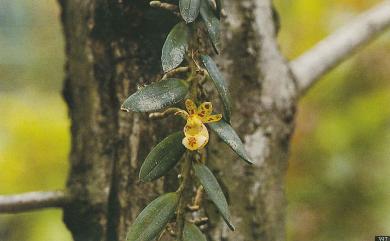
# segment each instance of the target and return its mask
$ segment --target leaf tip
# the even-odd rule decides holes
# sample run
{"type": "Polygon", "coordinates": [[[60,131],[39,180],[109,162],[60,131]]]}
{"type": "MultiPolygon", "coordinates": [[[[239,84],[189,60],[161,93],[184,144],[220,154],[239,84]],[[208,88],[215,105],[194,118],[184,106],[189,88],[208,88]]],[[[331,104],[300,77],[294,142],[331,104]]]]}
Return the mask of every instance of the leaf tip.
{"type": "Polygon", "coordinates": [[[228,219],[223,216],[222,217],[227,225],[231,231],[235,231],[236,230],[235,226],[230,222],[230,216],[229,218],[229,219],[228,219]]]}
{"type": "Polygon", "coordinates": [[[221,54],[220,53],[220,49],[221,50],[220,44],[216,43],[212,45],[214,46],[213,47],[217,55],[221,54]]]}
{"type": "Polygon", "coordinates": [[[231,230],[231,231],[235,231],[236,229],[234,225],[229,222],[228,225],[231,230]]]}
{"type": "Polygon", "coordinates": [[[186,24],[187,24],[191,23],[195,20],[190,18],[184,17],[183,16],[183,20],[184,20],[186,24]]]}
{"type": "Polygon", "coordinates": [[[241,154],[243,155],[239,155],[244,161],[251,165],[255,164],[255,161],[250,157],[246,151],[245,149],[243,153],[241,154]]]}
{"type": "Polygon", "coordinates": [[[130,112],[130,109],[127,108],[122,105],[120,108],[121,111],[126,112],[130,112]]]}

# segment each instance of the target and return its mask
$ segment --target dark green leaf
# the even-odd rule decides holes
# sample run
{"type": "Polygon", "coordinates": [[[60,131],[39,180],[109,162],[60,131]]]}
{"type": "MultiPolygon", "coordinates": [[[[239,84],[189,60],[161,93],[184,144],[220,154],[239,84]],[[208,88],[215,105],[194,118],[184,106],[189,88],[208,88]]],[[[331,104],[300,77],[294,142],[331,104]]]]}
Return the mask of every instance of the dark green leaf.
{"type": "Polygon", "coordinates": [[[179,22],[181,23],[176,24],[172,30],[171,30],[166,39],[162,49],[162,54],[161,59],[164,72],[167,72],[177,67],[181,64],[188,49],[188,43],[189,31],[188,26],[183,22],[179,22]]]}
{"type": "Polygon", "coordinates": [[[224,142],[230,146],[232,150],[236,152],[241,158],[250,164],[253,164],[253,162],[250,158],[245,150],[244,146],[242,142],[235,131],[226,121],[222,120],[220,120],[220,121],[208,124],[211,128],[224,142]]]}
{"type": "Polygon", "coordinates": [[[215,50],[218,54],[220,51],[220,23],[219,19],[215,16],[214,12],[212,9],[208,0],[201,0],[200,14],[205,24],[207,31],[212,43],[215,50]]]}
{"type": "Polygon", "coordinates": [[[231,230],[235,229],[233,225],[231,224],[230,219],[230,214],[227,202],[221,188],[213,174],[205,165],[201,164],[194,164],[193,167],[195,174],[199,179],[200,182],[204,188],[209,197],[213,202],[215,204],[221,215],[231,230]]]}
{"type": "Polygon", "coordinates": [[[224,117],[226,121],[230,123],[231,111],[231,99],[229,90],[226,82],[214,61],[213,62],[212,58],[206,55],[202,55],[201,58],[219,94],[222,100],[224,108],[224,117]]]}
{"type": "Polygon", "coordinates": [[[196,225],[187,222],[184,227],[183,240],[184,241],[207,241],[206,237],[205,236],[199,229],[196,225]]]}
{"type": "Polygon", "coordinates": [[[223,8],[223,0],[216,0],[216,7],[217,17],[220,18],[221,16],[221,12],[223,8]]]}
{"type": "Polygon", "coordinates": [[[140,180],[145,182],[154,180],[166,174],[169,170],[173,168],[177,162],[181,159],[185,151],[185,148],[182,144],[182,140],[184,136],[183,132],[180,131],[172,134],[167,137],[152,149],[153,150],[149,153],[141,167],[139,175],[140,180]]]}
{"type": "Polygon", "coordinates": [[[173,216],[175,212],[178,202],[178,197],[176,193],[168,193],[159,197],[150,203],[138,216],[133,224],[130,228],[126,240],[129,241],[150,241],[154,239],[165,227],[173,216]]]}
{"type": "Polygon", "coordinates": [[[181,15],[185,21],[186,23],[190,23],[194,21],[197,17],[199,13],[200,7],[200,1],[202,0],[180,0],[179,2],[179,6],[181,15]]]}
{"type": "Polygon", "coordinates": [[[153,83],[139,90],[130,96],[124,103],[121,108],[122,110],[140,112],[147,112],[159,110],[177,103],[184,99],[188,91],[188,85],[185,81],[177,79],[166,79],[161,81],[153,83]]]}

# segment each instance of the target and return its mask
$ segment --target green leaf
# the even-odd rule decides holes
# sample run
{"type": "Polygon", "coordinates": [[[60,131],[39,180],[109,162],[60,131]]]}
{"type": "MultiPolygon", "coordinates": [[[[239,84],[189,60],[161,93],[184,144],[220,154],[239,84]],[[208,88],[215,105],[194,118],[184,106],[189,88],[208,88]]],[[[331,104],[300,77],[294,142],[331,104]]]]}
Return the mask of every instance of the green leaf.
{"type": "Polygon", "coordinates": [[[127,241],[150,241],[154,239],[165,227],[174,215],[178,202],[178,197],[176,193],[168,193],[159,197],[150,203],[138,216],[133,224],[130,228],[126,238],[127,241]]]}
{"type": "Polygon", "coordinates": [[[187,25],[183,22],[179,22],[181,23],[176,24],[170,32],[167,37],[163,46],[161,59],[164,72],[167,72],[177,67],[181,64],[188,49],[188,45],[189,29],[187,25]]]}
{"type": "Polygon", "coordinates": [[[205,236],[199,229],[197,226],[191,223],[187,222],[184,227],[183,234],[183,241],[207,241],[206,237],[205,236]]]}
{"type": "Polygon", "coordinates": [[[223,8],[223,0],[216,0],[216,7],[217,17],[220,18],[221,16],[221,12],[223,8]]]}
{"type": "Polygon", "coordinates": [[[201,0],[200,14],[205,24],[207,31],[212,43],[215,50],[218,54],[220,51],[220,22],[218,18],[216,17],[208,0],[201,0]]]}
{"type": "Polygon", "coordinates": [[[250,158],[245,150],[244,146],[242,142],[235,131],[226,121],[222,120],[220,120],[220,121],[212,123],[208,123],[208,124],[211,128],[224,142],[230,146],[232,150],[236,152],[239,156],[249,164],[253,164],[253,162],[250,158]]]}
{"type": "Polygon", "coordinates": [[[147,112],[159,110],[177,103],[184,99],[188,91],[188,84],[184,80],[174,79],[167,79],[157,82],[153,83],[139,90],[130,96],[124,103],[121,108],[122,110],[140,112],[147,112]]]}
{"type": "Polygon", "coordinates": [[[231,111],[231,98],[227,83],[212,58],[206,55],[202,55],[201,58],[219,94],[222,100],[224,108],[224,117],[226,121],[230,123],[231,111]]]}
{"type": "Polygon", "coordinates": [[[185,137],[182,131],[171,134],[153,148],[146,158],[140,169],[139,177],[141,181],[145,182],[154,180],[166,174],[169,170],[173,168],[177,162],[181,159],[186,149],[182,144],[182,139],[185,137]]]}
{"type": "Polygon", "coordinates": [[[235,230],[234,226],[230,223],[230,214],[227,202],[221,188],[213,174],[205,165],[201,164],[194,164],[193,167],[195,174],[199,179],[200,182],[204,188],[209,197],[213,202],[216,206],[221,215],[231,230],[235,230]]]}
{"type": "Polygon", "coordinates": [[[194,21],[197,17],[199,15],[200,5],[201,0],[180,0],[179,2],[179,6],[181,15],[185,21],[186,23],[190,23],[194,21]]]}

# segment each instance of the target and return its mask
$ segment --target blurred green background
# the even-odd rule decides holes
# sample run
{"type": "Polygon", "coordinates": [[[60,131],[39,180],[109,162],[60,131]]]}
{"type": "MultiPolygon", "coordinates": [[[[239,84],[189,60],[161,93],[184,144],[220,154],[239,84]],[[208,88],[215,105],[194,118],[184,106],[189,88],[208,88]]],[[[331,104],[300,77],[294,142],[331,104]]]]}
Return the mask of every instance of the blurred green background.
{"type": "MultiPolygon", "coordinates": [[[[287,179],[288,207],[288,240],[338,240],[361,241],[372,240],[375,234],[390,234],[390,47],[390,32],[327,75],[300,103],[296,130],[294,135],[287,179]]],[[[64,187],[67,171],[67,155],[69,151],[69,123],[65,106],[60,94],[63,75],[64,45],[59,18],[59,8],[56,2],[51,0],[0,0],[0,195],[37,190],[50,190],[64,187]]],[[[360,12],[380,1],[372,0],[276,0],[275,4],[281,17],[282,30],[279,35],[282,51],[290,58],[296,57],[325,36],[360,12]]],[[[71,241],[71,236],[62,223],[60,210],[47,210],[16,215],[0,215],[0,241],[71,241]]]]}

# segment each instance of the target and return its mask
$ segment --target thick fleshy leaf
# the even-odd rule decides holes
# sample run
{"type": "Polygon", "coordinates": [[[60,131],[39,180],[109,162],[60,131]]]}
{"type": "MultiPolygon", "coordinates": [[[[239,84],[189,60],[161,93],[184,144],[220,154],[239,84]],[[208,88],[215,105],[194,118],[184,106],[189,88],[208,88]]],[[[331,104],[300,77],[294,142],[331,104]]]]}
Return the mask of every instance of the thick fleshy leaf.
{"type": "Polygon", "coordinates": [[[227,144],[231,147],[232,150],[236,152],[239,156],[249,164],[253,164],[253,162],[250,158],[245,150],[244,146],[242,142],[235,131],[226,121],[222,120],[220,120],[220,121],[208,124],[213,131],[227,144]]]}
{"type": "Polygon", "coordinates": [[[216,17],[214,12],[208,0],[201,0],[200,14],[205,24],[207,31],[212,43],[215,50],[218,54],[220,51],[220,22],[218,18],[216,17]]]}
{"type": "Polygon", "coordinates": [[[184,99],[188,91],[188,84],[184,80],[176,79],[165,79],[142,88],[130,96],[122,105],[121,109],[126,111],[145,112],[155,111],[170,106],[179,102],[184,99]]]}
{"type": "Polygon", "coordinates": [[[199,15],[200,5],[201,0],[180,0],[179,2],[179,6],[181,15],[186,23],[190,23],[194,21],[197,17],[199,15]]]}
{"type": "Polygon", "coordinates": [[[199,229],[197,226],[191,223],[187,222],[184,227],[183,237],[183,241],[207,241],[207,240],[205,236],[199,229]]]}
{"type": "Polygon", "coordinates": [[[202,56],[201,57],[202,61],[208,72],[221,98],[223,103],[224,109],[224,116],[223,116],[226,121],[230,123],[231,111],[231,98],[227,83],[218,68],[216,64],[211,57],[207,56],[208,55],[204,55],[202,56]]]}
{"type": "Polygon", "coordinates": [[[182,131],[171,134],[153,148],[146,158],[140,169],[139,177],[141,181],[145,182],[154,180],[164,175],[175,166],[175,165],[181,158],[185,152],[185,148],[182,144],[182,139],[185,137],[182,131]]]}
{"type": "Polygon", "coordinates": [[[162,63],[163,71],[167,72],[177,67],[181,64],[188,49],[189,27],[183,22],[179,22],[181,23],[176,24],[170,32],[167,37],[163,46],[161,59],[162,63]]]}
{"type": "Polygon", "coordinates": [[[230,221],[230,214],[227,202],[222,190],[216,179],[211,171],[205,165],[201,164],[194,164],[193,167],[195,174],[199,179],[200,182],[204,188],[207,194],[212,201],[216,206],[218,210],[230,229],[234,231],[234,227],[230,221]]]}
{"type": "Polygon", "coordinates": [[[165,227],[174,215],[178,202],[178,197],[176,193],[168,193],[159,197],[150,203],[138,216],[133,224],[130,228],[126,238],[127,241],[150,241],[154,239],[165,227]]]}

